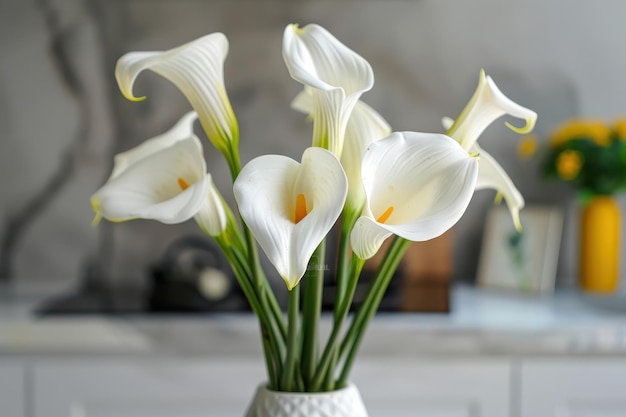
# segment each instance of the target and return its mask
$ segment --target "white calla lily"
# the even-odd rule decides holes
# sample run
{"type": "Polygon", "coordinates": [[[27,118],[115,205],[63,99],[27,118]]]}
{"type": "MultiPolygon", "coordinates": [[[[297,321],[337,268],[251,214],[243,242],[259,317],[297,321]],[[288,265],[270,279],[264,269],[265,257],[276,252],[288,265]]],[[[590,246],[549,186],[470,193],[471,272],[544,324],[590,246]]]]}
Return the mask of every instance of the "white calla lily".
{"type": "Polygon", "coordinates": [[[290,74],[295,80],[311,88],[313,107],[312,113],[314,121],[313,146],[318,146],[329,150],[341,158],[346,126],[351,113],[362,93],[371,89],[374,80],[372,68],[366,60],[343,44],[320,25],[310,24],[300,28],[294,24],[286,27],[283,39],[283,57],[290,74]]]}
{"type": "Polygon", "coordinates": [[[207,172],[200,141],[195,135],[186,139],[180,140],[172,145],[147,155],[108,180],[90,199],[97,217],[103,217],[111,221],[125,221],[139,218],[152,219],[168,224],[178,223],[188,220],[199,212],[205,203],[211,183],[211,176],[207,172]]]}
{"type": "Polygon", "coordinates": [[[500,117],[507,114],[525,120],[525,125],[521,127],[516,127],[507,122],[505,124],[514,131],[521,134],[529,133],[534,127],[537,116],[535,112],[519,105],[508,98],[499,90],[494,81],[481,69],[479,83],[472,97],[459,116],[450,127],[446,134],[459,142],[464,149],[469,151],[476,142],[481,133],[494,121],[500,117]]]}
{"type": "MultiPolygon", "coordinates": [[[[391,134],[391,127],[383,117],[370,106],[359,100],[355,106],[348,121],[345,134],[344,148],[340,159],[347,176],[349,186],[346,201],[346,208],[352,212],[360,212],[365,200],[365,193],[363,189],[361,174],[361,166],[363,155],[370,144],[391,134]]],[[[292,108],[307,114],[311,114],[313,110],[311,88],[306,88],[292,101],[292,108]]]]}
{"type": "Polygon", "coordinates": [[[234,193],[241,215],[267,256],[286,283],[290,291],[295,287],[306,271],[307,265],[314,251],[330,230],[341,213],[347,192],[347,179],[339,161],[332,153],[323,149],[311,147],[303,153],[301,164],[287,157],[276,155],[266,155],[255,158],[244,167],[234,183],[234,193]]]}
{"type": "Polygon", "coordinates": [[[408,132],[395,132],[388,137],[371,144],[364,155],[362,166],[363,184],[367,199],[362,215],[357,221],[351,235],[351,244],[356,255],[362,259],[368,259],[376,253],[386,238],[393,234],[412,241],[425,241],[441,235],[455,224],[464,213],[475,190],[478,173],[478,161],[461,148],[457,142],[447,136],[436,134],[408,132]]]}
{"type": "MultiPolygon", "coordinates": [[[[116,155],[114,159],[114,166],[107,184],[127,170],[134,167],[138,162],[166,149],[183,140],[191,140],[191,143],[199,144],[199,140],[194,134],[193,126],[197,116],[196,111],[191,111],[186,114],[167,132],[147,140],[134,148],[116,155]]],[[[206,180],[209,185],[202,183],[197,186],[199,190],[207,188],[206,198],[195,218],[202,229],[211,236],[217,236],[225,230],[227,219],[223,201],[210,176],[206,180]]],[[[138,213],[122,213],[114,214],[111,210],[110,204],[116,205],[115,200],[107,200],[115,197],[122,189],[105,187],[107,199],[103,199],[97,192],[92,199],[92,204],[97,214],[96,218],[104,217],[114,221],[123,221],[139,217],[148,218],[154,218],[162,221],[161,217],[147,217],[138,213]],[[108,204],[102,204],[106,200],[108,204]]],[[[191,160],[196,167],[194,175],[177,177],[176,181],[181,191],[186,191],[190,181],[204,171],[204,159],[200,160],[194,156],[191,160]]],[[[183,213],[186,218],[180,221],[187,220],[189,207],[179,213],[181,220],[183,213]]],[[[191,211],[195,210],[195,194],[194,196],[191,211]]],[[[202,148],[200,144],[198,155],[202,156],[202,148]]],[[[169,223],[178,221],[163,221],[169,223]]]]}
{"type": "Polygon", "coordinates": [[[120,90],[127,99],[135,101],[141,100],[145,97],[136,98],[133,93],[133,85],[138,75],[147,68],[174,83],[186,97],[195,111],[198,113],[200,122],[208,137],[217,149],[226,154],[237,148],[239,132],[237,122],[224,86],[223,64],[228,51],[228,40],[223,33],[214,33],[167,51],[131,52],[124,55],[117,62],[115,73],[120,90]]]}
{"type": "Polygon", "coordinates": [[[524,206],[524,199],[504,170],[493,157],[480,148],[477,143],[478,137],[492,122],[504,115],[510,115],[525,120],[525,125],[520,128],[514,126],[507,122],[507,126],[516,132],[522,134],[529,133],[534,127],[537,116],[535,112],[519,105],[508,98],[499,90],[494,81],[481,70],[478,86],[469,102],[456,120],[443,117],[442,122],[447,131],[447,135],[458,141],[465,150],[472,153],[477,153],[481,156],[477,189],[492,188],[498,190],[498,196],[504,196],[517,229],[521,230],[521,224],[519,218],[519,212],[524,206]]]}

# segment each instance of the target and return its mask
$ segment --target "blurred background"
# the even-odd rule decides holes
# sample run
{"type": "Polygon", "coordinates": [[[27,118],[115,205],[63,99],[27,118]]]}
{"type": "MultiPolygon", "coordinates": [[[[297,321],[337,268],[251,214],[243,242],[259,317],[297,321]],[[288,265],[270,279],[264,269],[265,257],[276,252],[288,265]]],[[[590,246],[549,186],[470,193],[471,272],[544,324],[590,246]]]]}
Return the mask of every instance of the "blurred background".
{"type": "MultiPolygon", "coordinates": [[[[449,1],[242,1],[124,1],[104,2],[71,0],[9,1],[1,2],[0,121],[0,224],[2,279],[15,283],[76,286],[90,276],[114,286],[144,288],[148,265],[157,262],[168,246],[179,237],[198,233],[194,222],[173,227],[146,221],[91,227],[90,195],[103,183],[111,169],[112,155],[168,129],[189,107],[182,95],[168,82],[149,72],[140,75],[135,92],[149,96],[141,104],[125,101],[115,86],[113,71],[116,59],[127,51],[167,49],[210,32],[223,31],[231,42],[225,66],[225,82],[241,127],[241,150],[243,162],[266,152],[298,157],[311,140],[311,125],[289,105],[301,87],[289,77],[281,56],[282,31],[287,23],[320,23],[370,62],[375,72],[375,87],[361,98],[380,112],[395,130],[442,132],[441,117],[457,117],[477,84],[479,69],[484,68],[507,96],[540,114],[535,132],[543,140],[557,125],[570,118],[583,116],[611,120],[625,113],[624,74],[626,60],[620,58],[625,38],[620,27],[626,8],[620,1],[606,1],[601,8],[588,2],[486,1],[468,3],[449,1]]],[[[501,162],[529,204],[558,206],[566,215],[557,274],[558,286],[575,286],[578,266],[578,207],[574,188],[562,183],[542,181],[536,160],[524,161],[518,157],[519,136],[504,127],[504,119],[493,124],[483,135],[481,145],[501,162]]],[[[452,279],[472,282],[476,278],[485,221],[496,193],[485,190],[476,194],[465,216],[453,230],[452,279]]],[[[205,145],[208,163],[222,193],[232,202],[229,178],[219,154],[205,145]]]]}

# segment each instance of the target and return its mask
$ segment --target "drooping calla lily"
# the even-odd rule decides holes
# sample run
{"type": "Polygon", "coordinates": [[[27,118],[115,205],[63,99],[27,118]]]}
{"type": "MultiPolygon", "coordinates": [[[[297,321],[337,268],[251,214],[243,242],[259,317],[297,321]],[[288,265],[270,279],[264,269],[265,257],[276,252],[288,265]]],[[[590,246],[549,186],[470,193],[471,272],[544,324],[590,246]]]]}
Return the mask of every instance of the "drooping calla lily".
{"type": "MultiPolygon", "coordinates": [[[[391,127],[382,116],[367,104],[359,100],[355,106],[348,121],[345,134],[344,148],[340,159],[348,180],[348,194],[346,200],[346,208],[352,212],[360,212],[365,200],[365,193],[363,189],[361,174],[361,165],[363,156],[368,146],[375,141],[388,136],[391,132],[391,127]]],[[[311,88],[305,88],[292,102],[293,108],[307,114],[312,114],[313,108],[311,88]]]]}
{"type": "Polygon", "coordinates": [[[97,218],[101,217],[117,222],[140,218],[157,220],[163,223],[170,224],[183,222],[196,215],[205,204],[211,183],[211,175],[207,174],[200,141],[197,137],[191,136],[141,158],[107,181],[90,199],[97,218]]]}
{"type": "Polygon", "coordinates": [[[367,61],[339,41],[323,27],[311,23],[301,28],[293,24],[286,27],[283,39],[283,57],[290,74],[295,80],[311,88],[313,107],[312,115],[314,120],[313,145],[327,149],[334,153],[337,157],[341,157],[343,148],[345,129],[351,113],[362,93],[371,89],[374,80],[372,68],[367,61]]]}
{"type": "Polygon", "coordinates": [[[519,218],[519,211],[524,205],[524,199],[504,170],[493,157],[479,147],[477,140],[481,133],[494,121],[500,117],[507,114],[525,120],[525,126],[517,128],[506,121],[506,125],[514,131],[521,134],[529,133],[534,127],[537,116],[535,112],[519,105],[508,98],[499,90],[494,81],[481,70],[478,86],[472,97],[458,118],[450,126],[451,119],[444,119],[444,126],[448,129],[447,135],[458,141],[467,152],[480,154],[480,162],[479,177],[477,183],[477,190],[488,188],[496,189],[499,196],[503,196],[506,201],[517,229],[521,230],[521,224],[519,218]]]}
{"type": "MultiPolygon", "coordinates": [[[[200,208],[195,217],[196,221],[205,232],[212,236],[217,236],[225,230],[227,219],[223,201],[210,176],[200,182],[189,187],[190,182],[199,177],[200,173],[205,171],[205,164],[202,154],[202,147],[198,138],[194,135],[193,126],[197,116],[195,110],[186,114],[167,132],[147,140],[134,148],[116,155],[112,172],[105,186],[92,197],[92,204],[96,213],[96,219],[103,217],[113,221],[123,221],[140,217],[145,218],[152,218],[167,223],[177,223],[189,219],[188,212],[196,211],[195,204],[200,204],[200,208]],[[189,207],[182,206],[178,214],[179,220],[164,220],[161,214],[145,216],[138,212],[114,214],[115,205],[121,203],[115,199],[120,198],[119,193],[123,193],[131,189],[132,185],[124,182],[111,188],[110,183],[118,183],[114,180],[125,172],[138,166],[149,169],[149,163],[145,165],[137,163],[160,152],[165,152],[161,155],[173,157],[173,153],[168,154],[165,150],[184,140],[190,141],[186,148],[193,148],[192,152],[182,152],[191,162],[192,175],[183,175],[175,178],[181,192],[189,188],[195,189],[194,196],[188,200],[189,207]],[[195,192],[206,189],[204,203],[197,203],[195,192]],[[198,148],[199,152],[194,154],[198,148]]],[[[144,206],[143,213],[150,208],[144,206]]],[[[142,194],[146,194],[147,189],[142,190],[142,194]]],[[[176,164],[187,163],[181,160],[176,164]]],[[[135,211],[140,207],[135,206],[135,211]]],[[[175,193],[180,190],[174,189],[175,193]]]]}
{"type": "Polygon", "coordinates": [[[393,234],[412,241],[425,241],[441,235],[459,220],[467,208],[475,189],[478,173],[478,159],[468,154],[456,141],[444,135],[409,132],[394,132],[388,137],[371,144],[365,153],[362,164],[362,174],[366,200],[362,215],[356,222],[351,235],[351,244],[356,255],[362,259],[368,259],[376,253],[385,239],[393,234]]]}
{"type": "Polygon", "coordinates": [[[115,155],[112,173],[104,186],[93,195],[91,203],[96,213],[96,219],[104,217],[112,221],[123,221],[138,218],[154,219],[166,223],[180,223],[195,215],[196,220],[205,231],[214,237],[226,229],[226,215],[222,201],[210,175],[206,174],[206,166],[202,152],[200,141],[193,133],[193,125],[197,117],[196,112],[192,111],[183,116],[170,130],[144,142],[130,150],[115,155]]]}
{"type": "MultiPolygon", "coordinates": [[[[504,197],[512,217],[515,226],[518,231],[522,228],[519,215],[520,210],[524,207],[525,203],[524,198],[500,164],[487,152],[475,143],[471,149],[472,153],[480,155],[479,164],[479,172],[476,190],[489,189],[493,189],[498,190],[496,201],[500,203],[500,198],[504,197]]],[[[442,123],[445,129],[449,129],[454,122],[451,118],[444,117],[442,123]]]]}
{"type": "Polygon", "coordinates": [[[146,97],[136,98],[133,93],[133,85],[138,75],[144,70],[148,69],[162,76],[175,84],[186,97],[198,115],[202,126],[214,146],[228,157],[238,147],[238,125],[224,86],[223,64],[228,51],[228,39],[221,33],[213,33],[173,49],[166,51],[132,52],[123,55],[117,62],[115,73],[120,90],[127,99],[135,101],[141,100],[146,97]]]}
{"type": "Polygon", "coordinates": [[[241,215],[267,256],[286,283],[289,291],[296,286],[306,271],[307,265],[314,251],[330,230],[340,214],[347,194],[347,179],[339,161],[334,154],[320,148],[312,147],[304,151],[301,164],[285,156],[273,155],[266,155],[255,158],[244,167],[234,183],[234,193],[241,215]]]}
{"type": "Polygon", "coordinates": [[[487,76],[482,69],[480,73],[479,83],[472,97],[459,116],[448,130],[447,135],[457,140],[463,148],[469,151],[476,142],[481,133],[494,121],[500,117],[507,114],[525,120],[525,124],[522,128],[516,127],[507,122],[505,124],[514,131],[521,134],[529,133],[534,127],[537,116],[535,112],[512,101],[501,92],[491,77],[487,76]]]}

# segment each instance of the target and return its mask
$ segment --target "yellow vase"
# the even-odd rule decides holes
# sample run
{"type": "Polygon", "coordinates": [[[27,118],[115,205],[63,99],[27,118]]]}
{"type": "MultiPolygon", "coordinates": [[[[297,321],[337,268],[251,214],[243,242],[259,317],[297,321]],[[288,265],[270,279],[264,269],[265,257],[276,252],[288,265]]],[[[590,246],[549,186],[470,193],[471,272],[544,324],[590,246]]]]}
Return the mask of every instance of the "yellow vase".
{"type": "Polygon", "coordinates": [[[582,211],[581,235],[580,274],[582,288],[587,291],[608,293],[616,290],[619,282],[619,253],[620,231],[620,210],[614,199],[608,196],[599,196],[593,198],[582,211]]]}

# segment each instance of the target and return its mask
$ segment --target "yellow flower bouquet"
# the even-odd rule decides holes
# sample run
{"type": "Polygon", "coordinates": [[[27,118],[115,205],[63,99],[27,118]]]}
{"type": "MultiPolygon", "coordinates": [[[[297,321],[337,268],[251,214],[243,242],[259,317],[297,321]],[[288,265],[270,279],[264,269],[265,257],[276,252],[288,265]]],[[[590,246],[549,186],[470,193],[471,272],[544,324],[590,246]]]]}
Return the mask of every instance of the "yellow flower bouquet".
{"type": "Polygon", "coordinates": [[[546,179],[558,179],[574,185],[581,192],[581,197],[586,198],[598,195],[614,195],[626,186],[626,118],[611,124],[601,120],[576,118],[567,121],[557,127],[549,137],[548,145],[541,155],[541,171],[546,179]]]}

